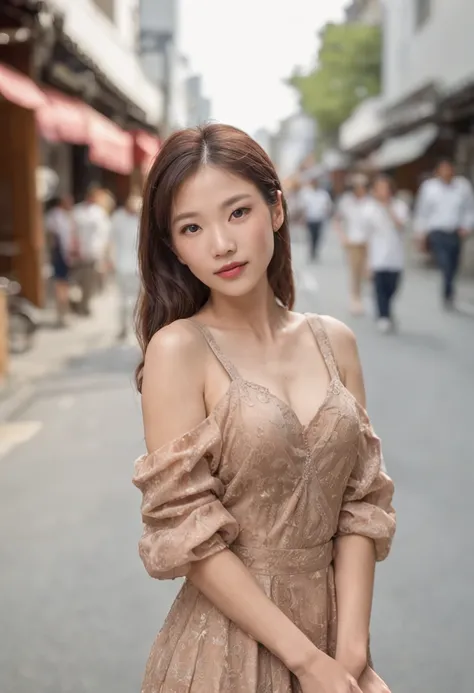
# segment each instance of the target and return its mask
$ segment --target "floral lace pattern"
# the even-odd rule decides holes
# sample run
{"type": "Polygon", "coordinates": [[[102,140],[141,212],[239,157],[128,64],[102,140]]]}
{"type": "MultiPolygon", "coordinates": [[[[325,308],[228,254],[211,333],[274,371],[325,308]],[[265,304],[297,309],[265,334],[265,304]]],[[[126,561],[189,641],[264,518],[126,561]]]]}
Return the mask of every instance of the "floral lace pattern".
{"type": "MultiPolygon", "coordinates": [[[[358,534],[373,538],[378,561],[387,557],[395,529],[395,514],[391,504],[394,486],[384,471],[380,442],[373,431],[365,411],[342,383],[326,332],[319,316],[307,316],[331,377],[325,399],[309,423],[303,426],[292,409],[265,387],[241,379],[206,328],[199,326],[210,346],[231,377],[229,389],[214,411],[195,429],[135,462],[134,483],[143,493],[142,512],[144,531],[138,550],[150,576],[161,579],[185,576],[191,564],[229,547],[252,572],[269,598],[321,649],[334,657],[337,620],[332,555],[333,537],[344,534],[358,534]]],[[[298,682],[281,662],[218,611],[190,582],[185,582],[150,653],[141,693],[299,693],[298,682]]]]}

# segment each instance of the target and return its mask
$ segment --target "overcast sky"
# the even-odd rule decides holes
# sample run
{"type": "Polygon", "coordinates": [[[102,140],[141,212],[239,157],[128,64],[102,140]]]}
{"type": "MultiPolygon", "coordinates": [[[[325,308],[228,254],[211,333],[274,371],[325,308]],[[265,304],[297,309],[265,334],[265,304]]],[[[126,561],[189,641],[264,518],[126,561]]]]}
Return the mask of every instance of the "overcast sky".
{"type": "Polygon", "coordinates": [[[308,66],[317,52],[317,31],[329,20],[340,20],[348,0],[181,0],[180,50],[189,58],[193,71],[203,73],[205,94],[212,99],[212,118],[243,128],[251,134],[261,126],[274,129],[280,120],[294,111],[296,102],[291,90],[282,84],[282,79],[290,75],[295,65],[308,66]]]}

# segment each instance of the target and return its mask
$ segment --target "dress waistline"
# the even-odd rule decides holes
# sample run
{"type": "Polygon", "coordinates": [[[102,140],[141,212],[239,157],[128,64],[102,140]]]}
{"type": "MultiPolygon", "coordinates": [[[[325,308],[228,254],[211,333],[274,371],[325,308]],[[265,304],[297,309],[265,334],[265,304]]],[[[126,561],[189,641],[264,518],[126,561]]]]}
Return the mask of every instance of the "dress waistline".
{"type": "Polygon", "coordinates": [[[285,575],[311,573],[327,569],[333,560],[333,542],[331,541],[325,544],[311,548],[299,549],[286,549],[263,547],[255,547],[233,544],[229,547],[236,556],[253,572],[270,575],[285,575]]]}

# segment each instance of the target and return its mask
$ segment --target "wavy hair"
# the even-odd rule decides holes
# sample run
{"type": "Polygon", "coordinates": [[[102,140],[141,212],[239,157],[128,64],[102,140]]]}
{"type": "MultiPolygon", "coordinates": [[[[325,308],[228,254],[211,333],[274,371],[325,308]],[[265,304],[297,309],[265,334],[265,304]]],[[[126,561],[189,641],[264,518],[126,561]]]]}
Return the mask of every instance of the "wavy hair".
{"type": "MultiPolygon", "coordinates": [[[[178,131],[168,138],[155,159],[146,181],[140,223],[138,252],[141,289],[135,312],[136,334],[143,355],[135,373],[137,388],[141,391],[145,352],[152,337],[160,329],[176,320],[191,317],[203,307],[209,298],[210,290],[178,260],[172,248],[171,229],[171,212],[175,196],[184,182],[206,164],[219,167],[254,184],[270,207],[277,202],[281,185],[273,164],[263,149],[243,131],[227,125],[209,124],[202,127],[178,131]]],[[[268,280],[276,298],[289,310],[293,307],[295,295],[291,259],[291,249],[286,200],[282,199],[285,218],[282,226],[275,234],[274,253],[268,268],[268,280]]]]}

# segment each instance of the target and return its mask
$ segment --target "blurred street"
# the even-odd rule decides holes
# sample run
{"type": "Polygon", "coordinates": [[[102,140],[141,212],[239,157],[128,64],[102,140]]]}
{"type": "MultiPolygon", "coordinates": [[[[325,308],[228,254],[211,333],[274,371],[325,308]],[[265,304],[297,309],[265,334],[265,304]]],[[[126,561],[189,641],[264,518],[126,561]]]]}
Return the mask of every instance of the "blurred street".
{"type": "MultiPolygon", "coordinates": [[[[140,532],[139,495],[131,483],[133,460],[144,450],[139,401],[131,382],[137,355],[132,344],[93,347],[44,380],[31,404],[16,419],[2,424],[11,444],[0,449],[0,550],[2,557],[0,619],[3,635],[0,651],[0,693],[85,693],[138,691],[148,651],[180,583],[155,581],[147,578],[136,552],[140,532]]],[[[349,318],[346,309],[346,279],[339,251],[332,242],[324,247],[320,265],[306,266],[306,247],[297,241],[294,252],[299,292],[298,309],[331,314],[348,322],[356,331],[365,370],[369,408],[375,427],[383,439],[387,468],[396,481],[399,524],[396,542],[389,563],[380,565],[373,619],[373,652],[377,668],[396,692],[472,693],[472,680],[466,664],[471,653],[472,597],[474,558],[468,510],[474,479],[471,427],[474,384],[473,319],[442,312],[437,303],[436,276],[413,272],[407,277],[398,311],[401,331],[398,336],[378,335],[370,318],[349,318]]]]}

